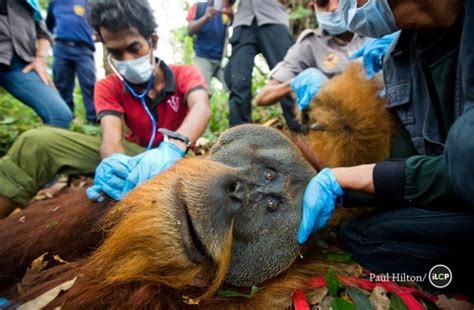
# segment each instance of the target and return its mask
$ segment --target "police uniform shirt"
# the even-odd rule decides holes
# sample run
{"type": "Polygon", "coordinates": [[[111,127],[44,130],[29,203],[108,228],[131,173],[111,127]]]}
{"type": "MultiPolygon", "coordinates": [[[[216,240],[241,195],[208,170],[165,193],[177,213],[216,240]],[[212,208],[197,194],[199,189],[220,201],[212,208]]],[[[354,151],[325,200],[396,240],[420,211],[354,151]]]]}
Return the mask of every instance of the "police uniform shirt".
{"type": "Polygon", "coordinates": [[[278,64],[270,74],[270,78],[283,83],[289,81],[308,68],[316,68],[320,70],[329,78],[341,72],[346,68],[350,61],[348,57],[361,48],[366,39],[356,34],[355,34],[351,41],[346,42],[332,35],[328,34],[320,28],[316,29],[308,29],[302,32],[295,43],[288,51],[283,61],[278,64]]]}
{"type": "Polygon", "coordinates": [[[251,26],[255,18],[259,27],[268,24],[281,24],[289,27],[289,17],[284,6],[277,0],[241,0],[233,22],[233,27],[235,28],[239,26],[251,26]]]}

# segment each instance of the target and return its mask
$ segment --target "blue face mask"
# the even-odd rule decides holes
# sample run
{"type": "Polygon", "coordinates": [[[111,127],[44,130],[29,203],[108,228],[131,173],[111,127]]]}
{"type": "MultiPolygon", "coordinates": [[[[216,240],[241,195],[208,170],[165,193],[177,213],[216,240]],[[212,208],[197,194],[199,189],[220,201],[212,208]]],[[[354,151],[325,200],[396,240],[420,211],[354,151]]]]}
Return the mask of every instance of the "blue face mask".
{"type": "Polygon", "coordinates": [[[316,10],[316,18],[320,27],[332,35],[338,35],[348,31],[348,29],[344,21],[340,12],[339,11],[331,12],[320,12],[316,10]]]}
{"type": "Polygon", "coordinates": [[[340,0],[338,11],[340,12],[349,30],[364,36],[378,38],[397,31],[398,29],[391,9],[387,1],[388,0],[370,0],[360,8],[357,8],[357,0],[340,0]]]}

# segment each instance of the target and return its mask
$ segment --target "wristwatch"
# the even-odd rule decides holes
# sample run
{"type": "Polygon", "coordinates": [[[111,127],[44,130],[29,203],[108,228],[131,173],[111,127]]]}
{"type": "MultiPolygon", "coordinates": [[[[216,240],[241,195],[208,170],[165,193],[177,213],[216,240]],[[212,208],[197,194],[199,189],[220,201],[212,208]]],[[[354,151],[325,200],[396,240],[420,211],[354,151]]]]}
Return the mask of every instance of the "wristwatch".
{"type": "Polygon", "coordinates": [[[167,128],[159,128],[158,131],[159,132],[163,134],[166,137],[181,141],[182,142],[186,145],[186,153],[187,153],[191,146],[191,140],[186,136],[180,133],[166,129],[167,128]]]}

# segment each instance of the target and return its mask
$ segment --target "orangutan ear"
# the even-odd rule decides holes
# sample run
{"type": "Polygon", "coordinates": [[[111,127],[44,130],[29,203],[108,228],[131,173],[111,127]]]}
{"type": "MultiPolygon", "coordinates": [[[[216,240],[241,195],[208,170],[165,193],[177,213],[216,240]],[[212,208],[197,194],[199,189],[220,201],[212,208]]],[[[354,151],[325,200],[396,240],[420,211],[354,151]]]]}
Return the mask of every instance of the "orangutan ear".
{"type": "Polygon", "coordinates": [[[157,33],[155,32],[154,31],[151,35],[150,39],[151,43],[151,46],[153,50],[156,50],[157,49],[159,37],[157,33]]]}

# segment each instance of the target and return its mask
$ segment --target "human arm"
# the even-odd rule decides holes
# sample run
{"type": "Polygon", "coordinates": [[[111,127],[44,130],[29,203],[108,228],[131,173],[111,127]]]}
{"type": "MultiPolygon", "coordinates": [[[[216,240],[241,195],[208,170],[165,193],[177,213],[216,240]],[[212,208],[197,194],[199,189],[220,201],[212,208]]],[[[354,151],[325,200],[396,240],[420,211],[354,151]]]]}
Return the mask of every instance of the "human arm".
{"type": "Polygon", "coordinates": [[[26,74],[31,71],[36,71],[43,83],[47,85],[51,85],[52,83],[49,76],[47,72],[47,66],[48,56],[50,45],[50,41],[45,38],[39,38],[37,41],[37,45],[35,57],[33,61],[29,64],[25,66],[22,72],[26,74]]]}
{"type": "MultiPolygon", "coordinates": [[[[124,186],[123,195],[137,186],[157,175],[172,166],[178,160],[184,156],[187,148],[184,142],[179,140],[170,138],[169,141],[162,142],[159,147],[134,157],[130,160],[129,164],[134,167],[130,174],[128,175],[124,186]]],[[[211,114],[209,104],[209,97],[207,91],[203,89],[197,89],[190,92],[187,97],[187,101],[189,109],[188,114],[181,125],[176,131],[190,139],[192,144],[202,135],[208,124],[211,114]]]]}
{"type": "Polygon", "coordinates": [[[216,15],[217,11],[214,7],[207,7],[206,12],[203,16],[196,20],[193,18],[189,18],[188,21],[188,25],[187,30],[189,35],[193,35],[200,31],[202,27],[216,15]]]}
{"type": "MultiPolygon", "coordinates": [[[[181,125],[176,131],[184,135],[189,138],[193,145],[197,140],[204,132],[209,122],[211,115],[209,100],[209,96],[206,90],[202,89],[196,89],[188,94],[187,99],[187,103],[189,111],[186,117],[181,125]]],[[[172,142],[177,144],[183,149],[184,142],[172,140],[172,142]]]]}
{"type": "Polygon", "coordinates": [[[125,150],[122,144],[122,122],[121,118],[115,115],[106,115],[101,118],[100,123],[102,135],[102,140],[100,148],[100,154],[102,159],[110,156],[115,153],[125,153],[125,150]]]}
{"type": "Polygon", "coordinates": [[[363,63],[366,73],[367,79],[372,79],[374,75],[382,70],[384,60],[387,53],[394,40],[398,38],[400,31],[378,38],[368,38],[362,47],[356,52],[350,56],[350,59],[356,59],[362,56],[363,63]]]}
{"type": "Polygon", "coordinates": [[[291,81],[287,82],[281,82],[274,79],[270,79],[268,83],[264,87],[258,94],[256,97],[257,104],[262,106],[271,105],[277,103],[281,99],[286,96],[290,94],[292,90],[291,87],[291,81]]]}

